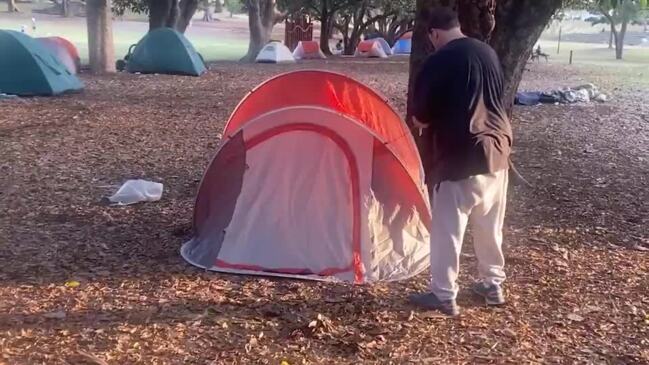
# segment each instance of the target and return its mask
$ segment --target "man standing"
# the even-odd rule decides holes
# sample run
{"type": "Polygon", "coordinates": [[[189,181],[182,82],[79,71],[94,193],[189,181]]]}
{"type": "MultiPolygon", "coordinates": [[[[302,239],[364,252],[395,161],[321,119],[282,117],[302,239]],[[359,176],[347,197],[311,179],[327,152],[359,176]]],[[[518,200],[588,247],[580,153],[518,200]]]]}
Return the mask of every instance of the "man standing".
{"type": "Polygon", "coordinates": [[[457,15],[451,8],[433,8],[427,15],[427,30],[436,52],[427,59],[415,82],[413,111],[415,124],[425,136],[428,148],[422,155],[427,175],[427,182],[430,190],[432,214],[431,243],[431,292],[411,297],[411,302],[424,308],[439,310],[448,315],[460,314],[455,300],[458,292],[457,281],[461,248],[466,227],[471,224],[480,280],[474,284],[473,291],[485,298],[488,305],[499,305],[505,302],[501,286],[505,278],[502,244],[502,232],[507,192],[509,159],[512,141],[511,127],[503,100],[503,74],[497,55],[487,44],[465,36],[461,31],[457,15]]]}

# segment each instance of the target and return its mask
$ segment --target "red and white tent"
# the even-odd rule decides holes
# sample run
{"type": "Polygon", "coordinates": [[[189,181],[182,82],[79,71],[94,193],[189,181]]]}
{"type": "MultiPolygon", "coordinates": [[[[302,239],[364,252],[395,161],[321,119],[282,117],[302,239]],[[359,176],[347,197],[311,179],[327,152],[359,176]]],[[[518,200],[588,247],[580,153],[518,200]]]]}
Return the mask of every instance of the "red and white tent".
{"type": "Polygon", "coordinates": [[[359,43],[355,52],[355,57],[380,58],[387,58],[388,56],[381,43],[373,40],[366,40],[359,43]]]}
{"type": "Polygon", "coordinates": [[[325,55],[320,48],[319,44],[315,41],[300,41],[297,46],[293,53],[293,57],[296,59],[326,59],[325,55]]]}
{"type": "Polygon", "coordinates": [[[77,74],[80,69],[80,59],[78,51],[75,46],[71,42],[64,38],[56,36],[52,37],[36,38],[44,47],[54,54],[61,63],[69,70],[71,74],[77,74]]]}
{"type": "Polygon", "coordinates": [[[303,70],[280,75],[262,84],[247,95],[234,111],[225,129],[221,147],[207,169],[199,188],[194,213],[193,238],[182,247],[181,254],[187,261],[202,268],[226,272],[296,277],[308,279],[345,281],[359,283],[408,278],[424,270],[429,262],[428,226],[430,219],[420,159],[408,127],[382,97],[364,85],[343,75],[322,71],[303,70]]]}

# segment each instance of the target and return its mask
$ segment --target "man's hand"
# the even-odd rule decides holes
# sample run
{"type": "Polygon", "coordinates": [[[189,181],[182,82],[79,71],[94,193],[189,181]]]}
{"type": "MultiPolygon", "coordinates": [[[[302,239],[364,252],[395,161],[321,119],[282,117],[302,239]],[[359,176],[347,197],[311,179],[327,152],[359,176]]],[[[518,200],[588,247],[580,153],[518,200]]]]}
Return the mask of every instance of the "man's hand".
{"type": "Polygon", "coordinates": [[[412,122],[413,120],[413,125],[417,128],[419,132],[419,136],[422,136],[423,130],[423,129],[428,128],[428,125],[421,122],[415,117],[413,115],[412,122]]]}

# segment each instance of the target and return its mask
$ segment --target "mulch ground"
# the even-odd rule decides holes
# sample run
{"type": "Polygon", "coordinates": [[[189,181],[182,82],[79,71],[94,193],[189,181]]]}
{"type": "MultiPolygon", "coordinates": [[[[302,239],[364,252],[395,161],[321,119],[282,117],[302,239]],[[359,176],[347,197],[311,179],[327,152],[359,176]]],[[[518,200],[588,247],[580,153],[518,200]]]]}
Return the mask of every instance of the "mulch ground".
{"type": "MultiPolygon", "coordinates": [[[[227,275],[201,271],[182,261],[178,248],[190,234],[193,200],[203,171],[215,151],[226,119],[243,95],[262,80],[297,66],[221,64],[201,78],[123,74],[107,77],[82,76],[88,88],[79,95],[0,101],[0,360],[0,364],[266,364],[449,363],[649,364],[649,103],[647,74],[625,79],[613,71],[586,70],[546,64],[530,66],[522,87],[544,89],[593,81],[613,96],[609,103],[572,106],[542,106],[516,109],[514,161],[533,187],[512,186],[506,225],[508,306],[491,310],[463,291],[458,299],[464,311],[458,318],[450,319],[409,307],[406,294],[426,288],[426,274],[401,283],[356,286],[227,275]],[[126,207],[109,207],[100,202],[128,178],[142,178],[165,183],[162,201],[126,207]]],[[[386,94],[393,105],[403,111],[408,68],[404,61],[381,62],[316,62],[296,67],[331,69],[349,74],[386,94]]],[[[466,288],[476,271],[469,236],[464,248],[461,284],[466,288]]]]}

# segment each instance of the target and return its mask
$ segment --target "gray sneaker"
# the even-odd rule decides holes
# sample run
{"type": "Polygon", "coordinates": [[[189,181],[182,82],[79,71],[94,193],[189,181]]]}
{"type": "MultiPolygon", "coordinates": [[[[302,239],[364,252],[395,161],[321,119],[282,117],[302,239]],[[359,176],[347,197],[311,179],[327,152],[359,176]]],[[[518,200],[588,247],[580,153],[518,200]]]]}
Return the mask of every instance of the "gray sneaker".
{"type": "Polygon", "coordinates": [[[430,310],[437,310],[448,316],[455,316],[459,315],[460,311],[455,299],[441,301],[432,293],[423,293],[421,294],[415,294],[410,296],[410,303],[416,306],[424,308],[430,310]]]}
{"type": "Polygon", "coordinates": [[[487,305],[496,306],[505,304],[505,300],[502,288],[498,285],[489,285],[482,282],[476,282],[472,287],[473,292],[478,295],[485,299],[487,305]]]}

